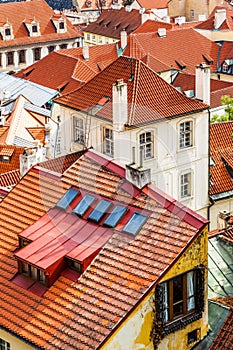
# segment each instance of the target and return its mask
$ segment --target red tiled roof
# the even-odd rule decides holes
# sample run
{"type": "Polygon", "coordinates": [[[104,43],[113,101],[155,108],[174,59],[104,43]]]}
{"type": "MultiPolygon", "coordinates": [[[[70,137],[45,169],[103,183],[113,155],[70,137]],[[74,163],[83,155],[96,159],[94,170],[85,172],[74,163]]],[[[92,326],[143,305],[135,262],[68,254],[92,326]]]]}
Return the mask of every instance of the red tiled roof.
{"type": "MultiPolygon", "coordinates": [[[[223,81],[221,80],[211,79],[210,82],[210,107],[212,108],[217,107],[221,105],[221,97],[224,95],[228,95],[232,97],[233,97],[233,87],[232,83],[223,81]]],[[[176,88],[180,87],[183,92],[191,90],[193,90],[195,94],[195,75],[188,74],[183,72],[179,72],[176,77],[172,85],[176,87],[176,88]]]]}
{"type": "Polygon", "coordinates": [[[89,47],[90,60],[84,60],[82,53],[82,48],[77,48],[55,51],[45,57],[24,70],[21,71],[15,74],[15,76],[31,81],[44,86],[58,90],[63,94],[70,92],[80,87],[82,83],[88,81],[117,58],[117,53],[115,44],[109,44],[109,45],[89,47]],[[65,65],[66,69],[63,69],[65,65]],[[60,74],[57,74],[58,70],[60,74]],[[46,74],[42,73],[46,71],[46,74]]]}
{"type": "Polygon", "coordinates": [[[4,173],[0,174],[0,186],[2,187],[6,187],[14,185],[18,183],[20,179],[20,173],[19,169],[17,169],[4,173]]]}
{"type": "Polygon", "coordinates": [[[232,59],[233,57],[233,42],[229,42],[225,41],[226,42],[223,42],[221,47],[220,54],[220,59],[219,57],[220,63],[222,63],[226,60],[228,59],[232,59]]]}
{"type": "Polygon", "coordinates": [[[122,79],[127,82],[128,90],[128,125],[135,125],[142,124],[158,120],[201,110],[207,108],[207,105],[186,97],[165,81],[141,61],[121,56],[103,71],[78,90],[54,100],[57,102],[75,109],[87,111],[89,108],[94,107],[103,96],[108,96],[109,100],[97,113],[96,115],[112,121],[112,86],[118,79],[122,79]]]}
{"type": "Polygon", "coordinates": [[[40,140],[43,144],[44,142],[45,132],[44,127],[30,127],[25,129],[29,130],[28,131],[32,136],[35,140],[40,140]]]}
{"type": "Polygon", "coordinates": [[[20,169],[19,168],[20,166],[20,162],[19,158],[21,153],[22,155],[24,151],[24,147],[18,147],[10,145],[0,145],[0,155],[2,152],[2,156],[9,156],[10,158],[9,162],[3,160],[2,162],[0,159],[0,174],[10,172],[8,171],[20,169]]]}
{"type": "Polygon", "coordinates": [[[210,125],[210,154],[215,164],[215,165],[210,166],[211,181],[210,184],[210,195],[213,195],[233,190],[233,183],[231,178],[223,162],[224,154],[226,158],[226,151],[232,153],[233,145],[233,139],[230,137],[233,133],[233,122],[229,121],[229,122],[214,123],[210,125]]]}
{"type": "Polygon", "coordinates": [[[78,159],[84,154],[84,151],[80,151],[78,152],[72,153],[49,160],[43,162],[38,164],[44,169],[47,169],[51,171],[58,172],[56,173],[62,174],[78,159]]]}
{"type": "Polygon", "coordinates": [[[143,191],[137,191],[137,197],[131,195],[127,189],[127,182],[118,173],[122,174],[125,169],[89,151],[64,173],[62,180],[54,175],[37,167],[32,168],[0,204],[0,227],[1,231],[0,240],[1,247],[0,256],[2,262],[0,266],[1,316],[1,326],[28,342],[41,348],[50,350],[54,349],[93,350],[100,346],[120,322],[151,289],[155,284],[198,235],[207,222],[190,210],[169,199],[162,201],[163,193],[152,186],[149,190],[153,192],[153,197],[143,191]],[[14,252],[18,245],[18,235],[34,223],[53,207],[71,185],[112,200],[116,200],[142,210],[147,210],[153,208],[153,212],[136,237],[121,235],[117,230],[113,230],[113,235],[92,263],[76,282],[72,281],[68,277],[60,276],[43,296],[32,293],[20,287],[22,281],[13,283],[12,279],[17,271],[17,263],[13,256],[14,252]],[[181,210],[184,215],[184,220],[177,215],[181,210]],[[111,170],[116,169],[117,173],[111,170]],[[140,260],[140,269],[138,264],[140,260]]]}
{"type": "Polygon", "coordinates": [[[225,2],[225,5],[217,6],[214,8],[212,12],[209,16],[207,20],[202,22],[196,26],[197,29],[214,30],[215,30],[214,24],[215,20],[215,14],[216,10],[225,9],[226,9],[226,19],[218,29],[219,30],[233,30],[233,11],[232,6],[231,6],[225,2]]]}
{"type": "Polygon", "coordinates": [[[233,323],[233,297],[229,297],[225,298],[215,298],[214,301],[218,302],[225,305],[225,306],[230,307],[230,311],[227,317],[215,338],[209,348],[209,350],[228,350],[232,349],[233,339],[232,325],[233,323]]]}
{"type": "Polygon", "coordinates": [[[137,0],[141,7],[147,9],[145,10],[154,9],[161,9],[168,8],[168,4],[169,0],[137,0]]]}
{"type": "Polygon", "coordinates": [[[122,30],[126,31],[128,35],[136,29],[141,23],[141,15],[138,10],[134,9],[129,12],[124,7],[119,10],[114,10],[112,9],[108,10],[104,10],[96,21],[89,24],[83,31],[86,32],[100,35],[113,38],[120,39],[120,34],[122,30]]]}
{"type": "Polygon", "coordinates": [[[172,69],[182,70],[180,66],[177,62],[182,61],[185,63],[185,72],[191,74],[195,74],[195,67],[204,61],[203,57],[208,55],[212,58],[213,62],[211,65],[211,71],[216,71],[217,65],[219,46],[215,43],[205,37],[197,32],[192,28],[180,30],[179,29],[167,30],[166,37],[159,37],[158,33],[151,33],[131,34],[128,39],[128,45],[124,51],[124,55],[141,59],[143,57],[148,54],[158,59],[172,69]]]}
{"type": "Polygon", "coordinates": [[[34,0],[32,1],[15,2],[3,3],[0,4],[0,22],[6,23],[7,19],[10,24],[11,24],[13,29],[14,39],[10,40],[2,40],[0,37],[0,48],[5,47],[21,45],[28,45],[33,43],[46,42],[62,39],[77,38],[79,34],[76,28],[71,24],[69,20],[66,20],[67,26],[67,33],[56,33],[54,26],[51,19],[54,13],[48,4],[43,0],[34,0]],[[28,37],[28,32],[24,24],[24,21],[30,18],[35,19],[39,22],[41,35],[37,37],[28,37]]]}
{"type": "Polygon", "coordinates": [[[134,34],[154,32],[158,32],[158,29],[161,28],[166,28],[166,30],[170,30],[173,28],[174,24],[160,21],[151,20],[147,20],[138,27],[133,33],[134,34]]]}

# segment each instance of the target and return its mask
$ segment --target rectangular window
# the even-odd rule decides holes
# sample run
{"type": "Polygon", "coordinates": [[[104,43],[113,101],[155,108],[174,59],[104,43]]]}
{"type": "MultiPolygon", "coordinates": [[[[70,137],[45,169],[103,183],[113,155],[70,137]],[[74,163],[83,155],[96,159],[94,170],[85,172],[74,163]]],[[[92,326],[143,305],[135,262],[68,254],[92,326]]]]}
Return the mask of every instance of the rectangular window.
{"type": "Polygon", "coordinates": [[[32,25],[32,31],[33,33],[37,33],[38,31],[37,25],[32,25]]]}
{"type": "Polygon", "coordinates": [[[21,64],[26,62],[26,51],[24,50],[20,50],[19,53],[19,63],[21,64]]]}
{"type": "Polygon", "coordinates": [[[65,28],[64,22],[60,22],[59,25],[59,29],[62,30],[65,28]]]}
{"type": "Polygon", "coordinates": [[[104,130],[104,153],[108,155],[112,156],[114,155],[114,151],[113,134],[113,130],[106,128],[104,130]]]}
{"type": "Polygon", "coordinates": [[[139,138],[140,146],[140,150],[142,150],[143,154],[143,158],[145,159],[149,159],[153,157],[153,144],[152,133],[150,132],[146,132],[142,134],[140,134],[139,138]]]}
{"type": "Polygon", "coordinates": [[[34,61],[36,61],[40,60],[41,56],[41,48],[35,48],[34,51],[34,61]]]}
{"type": "Polygon", "coordinates": [[[180,124],[179,135],[179,146],[180,148],[184,148],[191,147],[192,145],[192,122],[190,121],[186,122],[184,122],[180,124]]]}
{"type": "Polygon", "coordinates": [[[6,28],[5,31],[5,36],[10,36],[11,34],[11,29],[10,28],[6,28]]]}
{"type": "Polygon", "coordinates": [[[7,65],[13,65],[14,63],[14,56],[13,52],[8,52],[7,55],[7,65]]]}
{"type": "Polygon", "coordinates": [[[86,39],[86,40],[90,41],[90,34],[87,34],[86,39]]]}
{"type": "Polygon", "coordinates": [[[10,343],[0,338],[0,350],[10,350],[10,343]]]}
{"type": "Polygon", "coordinates": [[[75,117],[74,118],[74,141],[78,143],[83,145],[84,143],[84,123],[83,119],[75,117]]]}
{"type": "Polygon", "coordinates": [[[191,196],[191,173],[189,172],[190,173],[181,174],[180,179],[180,194],[181,198],[183,198],[191,196]]]}
{"type": "Polygon", "coordinates": [[[163,295],[162,302],[162,316],[163,322],[171,322],[178,318],[187,314],[193,311],[195,311],[196,307],[196,293],[197,295],[196,271],[193,270],[189,272],[178,276],[168,281],[161,284],[162,288],[163,295]]]}
{"type": "Polygon", "coordinates": [[[61,44],[60,47],[60,49],[67,49],[67,44],[61,44]]]}
{"type": "Polygon", "coordinates": [[[194,18],[194,10],[192,8],[190,11],[190,17],[193,18],[194,18]]]}

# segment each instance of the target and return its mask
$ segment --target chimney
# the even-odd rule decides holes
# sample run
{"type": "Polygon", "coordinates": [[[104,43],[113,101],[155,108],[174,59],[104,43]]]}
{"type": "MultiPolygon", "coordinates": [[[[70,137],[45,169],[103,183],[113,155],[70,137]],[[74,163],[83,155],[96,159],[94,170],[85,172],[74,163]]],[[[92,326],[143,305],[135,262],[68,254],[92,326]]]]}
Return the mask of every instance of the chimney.
{"type": "Polygon", "coordinates": [[[135,162],[135,147],[133,147],[132,150],[132,163],[128,165],[126,165],[126,179],[129,181],[138,188],[140,189],[144,187],[146,185],[151,182],[151,172],[150,168],[146,169],[143,168],[143,149],[140,149],[140,165],[138,166],[135,162]]]}
{"type": "Polygon", "coordinates": [[[82,51],[83,57],[85,60],[89,60],[90,59],[89,54],[89,47],[87,46],[83,46],[82,51]]]}
{"type": "Polygon", "coordinates": [[[218,9],[220,10],[216,10],[215,14],[214,27],[216,29],[218,29],[226,19],[226,9],[218,9]]]}
{"type": "Polygon", "coordinates": [[[127,32],[124,30],[122,30],[120,34],[120,38],[121,48],[123,51],[127,45],[127,32]]]}
{"type": "Polygon", "coordinates": [[[181,25],[185,23],[186,21],[186,17],[182,16],[178,16],[180,17],[176,17],[175,20],[175,24],[181,25]]]}
{"type": "Polygon", "coordinates": [[[165,38],[166,36],[166,28],[159,28],[158,31],[158,36],[162,38],[165,38]]]}
{"type": "Polygon", "coordinates": [[[219,230],[223,230],[227,229],[230,225],[229,226],[230,212],[226,210],[223,210],[219,212],[217,218],[217,225],[219,230]]]}
{"type": "Polygon", "coordinates": [[[198,99],[209,105],[210,103],[210,66],[206,65],[205,63],[201,63],[201,64],[196,66],[196,70],[195,89],[195,95],[196,99],[198,99]]]}
{"type": "Polygon", "coordinates": [[[116,81],[116,82],[112,87],[112,103],[113,123],[113,128],[117,131],[123,131],[124,129],[124,125],[127,123],[128,119],[128,112],[127,91],[127,84],[123,82],[123,78],[116,81]]]}
{"type": "Polygon", "coordinates": [[[141,12],[141,24],[145,23],[148,19],[149,21],[150,16],[149,13],[147,13],[143,12],[142,14],[141,12]]]}

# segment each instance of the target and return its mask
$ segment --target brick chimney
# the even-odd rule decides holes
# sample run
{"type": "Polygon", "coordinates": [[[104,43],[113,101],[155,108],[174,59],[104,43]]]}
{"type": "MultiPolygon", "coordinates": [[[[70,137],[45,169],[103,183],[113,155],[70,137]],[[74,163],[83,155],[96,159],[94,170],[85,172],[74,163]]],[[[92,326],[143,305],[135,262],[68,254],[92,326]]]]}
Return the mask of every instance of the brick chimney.
{"type": "Polygon", "coordinates": [[[196,99],[200,100],[205,103],[209,105],[210,103],[210,66],[206,65],[205,63],[201,63],[201,64],[196,66],[196,70],[195,89],[195,95],[196,99]]]}
{"type": "Polygon", "coordinates": [[[124,125],[127,123],[128,117],[127,86],[127,84],[123,82],[123,78],[116,81],[116,82],[112,87],[112,104],[113,122],[113,126],[114,130],[119,131],[123,131],[124,129],[124,125]]]}

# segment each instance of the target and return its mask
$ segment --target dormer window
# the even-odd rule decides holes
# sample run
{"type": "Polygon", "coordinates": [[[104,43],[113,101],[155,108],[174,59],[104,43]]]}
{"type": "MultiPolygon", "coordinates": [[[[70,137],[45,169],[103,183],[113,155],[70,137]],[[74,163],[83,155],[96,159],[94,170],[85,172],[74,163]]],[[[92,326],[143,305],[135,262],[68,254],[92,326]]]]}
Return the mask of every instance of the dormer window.
{"type": "Polygon", "coordinates": [[[2,150],[0,152],[0,162],[5,162],[10,163],[12,156],[14,152],[14,149],[13,148],[7,149],[9,148],[2,148],[2,150]]]}
{"type": "Polygon", "coordinates": [[[0,34],[2,35],[2,39],[5,40],[10,40],[14,39],[12,25],[7,21],[4,25],[0,26],[0,34]]]}
{"type": "Polygon", "coordinates": [[[60,15],[56,14],[52,16],[51,20],[55,28],[57,33],[65,33],[67,30],[66,25],[66,21],[65,17],[63,17],[59,14],[60,15]]]}
{"type": "Polygon", "coordinates": [[[228,65],[225,61],[222,66],[222,71],[223,73],[227,73],[228,71],[228,65]]]}
{"type": "Polygon", "coordinates": [[[32,265],[29,264],[21,261],[20,263],[19,261],[20,267],[19,269],[22,274],[23,275],[24,275],[31,278],[32,279],[41,283],[46,284],[46,277],[44,271],[41,270],[32,265]]]}
{"type": "Polygon", "coordinates": [[[91,1],[87,0],[86,2],[86,6],[89,7],[91,7],[91,1]]]}
{"type": "Polygon", "coordinates": [[[28,31],[30,37],[40,36],[40,28],[39,21],[38,21],[34,18],[33,20],[29,19],[25,19],[24,23],[28,31]]]}

